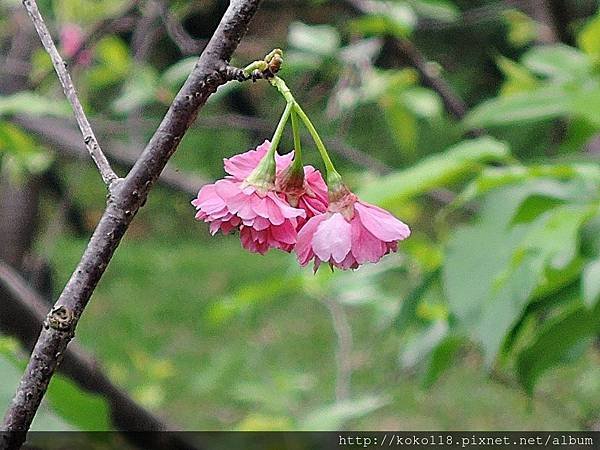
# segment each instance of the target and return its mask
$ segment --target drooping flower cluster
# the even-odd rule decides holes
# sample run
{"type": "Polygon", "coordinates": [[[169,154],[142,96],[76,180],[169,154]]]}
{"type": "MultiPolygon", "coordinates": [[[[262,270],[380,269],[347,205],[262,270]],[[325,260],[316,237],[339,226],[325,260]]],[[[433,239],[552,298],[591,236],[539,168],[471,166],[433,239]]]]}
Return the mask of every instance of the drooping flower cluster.
{"type": "Polygon", "coordinates": [[[203,186],[192,203],[197,208],[196,219],[209,223],[211,235],[221,230],[225,235],[234,230],[239,230],[242,246],[249,251],[265,254],[271,247],[290,252],[294,249],[302,266],[314,261],[315,271],[323,261],[341,269],[357,268],[361,264],[379,261],[385,254],[397,251],[397,242],[408,237],[410,233],[409,227],[383,209],[361,201],[341,184],[328,189],[320,172],[311,166],[304,166],[302,175],[292,172],[293,151],[283,156],[275,154],[274,178],[268,174],[269,140],[255,149],[224,160],[224,167],[228,175],[215,183],[203,186]]]}
{"type": "Polygon", "coordinates": [[[272,247],[288,252],[295,250],[299,262],[303,267],[313,260],[315,272],[322,262],[341,269],[355,269],[367,262],[375,263],[388,253],[397,251],[398,241],[405,239],[411,234],[408,226],[383,209],[361,201],[346,188],[313,124],[296,101],[284,81],[275,74],[281,64],[282,51],[276,48],[262,60],[254,62],[242,70],[243,77],[251,78],[268,78],[286,100],[286,107],[274,133],[272,142],[266,141],[257,148],[224,160],[224,168],[228,175],[215,183],[203,186],[192,203],[197,209],[196,219],[209,223],[212,235],[221,230],[225,235],[234,230],[239,230],[242,246],[249,251],[264,254],[272,247]],[[319,171],[311,166],[303,166],[302,161],[298,120],[302,120],[313,139],[327,170],[327,184],[319,171]],[[295,150],[281,157],[276,150],[287,122],[291,118],[295,150]]]}

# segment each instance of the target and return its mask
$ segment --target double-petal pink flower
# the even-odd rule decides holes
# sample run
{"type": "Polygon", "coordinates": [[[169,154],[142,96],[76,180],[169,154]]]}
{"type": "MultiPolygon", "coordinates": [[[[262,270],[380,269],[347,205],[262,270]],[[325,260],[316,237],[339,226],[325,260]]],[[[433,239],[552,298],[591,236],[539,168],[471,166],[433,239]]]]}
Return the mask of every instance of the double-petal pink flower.
{"type": "MultiPolygon", "coordinates": [[[[310,165],[304,167],[304,176],[298,187],[294,177],[287,177],[287,170],[292,163],[294,156],[293,151],[283,155],[276,154],[276,191],[292,206],[306,211],[306,218],[299,218],[300,229],[307,219],[326,211],[328,204],[328,193],[327,186],[320,172],[310,165]]],[[[246,178],[256,167],[270,148],[270,142],[267,140],[257,148],[224,160],[225,171],[235,178],[242,180],[246,178]]]]}
{"type": "Polygon", "coordinates": [[[376,263],[386,254],[397,251],[397,243],[410,235],[410,228],[388,212],[376,206],[361,201],[352,193],[343,188],[342,192],[335,201],[331,200],[327,213],[312,217],[299,232],[295,249],[299,263],[304,266],[314,259],[315,272],[323,261],[334,267],[342,269],[354,269],[367,262],[376,263]]]}
{"type": "Polygon", "coordinates": [[[250,251],[263,254],[272,247],[290,252],[296,241],[296,219],[305,215],[304,211],[290,206],[285,202],[273,191],[264,191],[252,185],[246,185],[244,181],[227,178],[205,186],[201,189],[197,197],[192,203],[197,209],[196,219],[210,223],[210,231],[213,235],[220,230],[226,235],[233,229],[239,228],[243,247],[250,251]]]}
{"type": "Polygon", "coordinates": [[[271,147],[269,141],[265,141],[260,147],[224,160],[224,168],[228,174],[225,178],[201,188],[196,199],[191,202],[197,209],[196,219],[209,223],[211,235],[221,230],[225,235],[234,230],[239,230],[242,246],[250,251],[264,254],[271,248],[276,248],[289,252],[295,248],[299,262],[303,266],[314,260],[315,271],[324,262],[341,269],[355,269],[366,262],[376,263],[386,254],[397,251],[398,241],[406,239],[410,234],[410,228],[388,212],[376,206],[361,201],[342,184],[338,174],[329,190],[319,171],[310,166],[293,166],[293,151],[283,156],[275,154],[275,166],[261,172],[266,167],[263,160],[271,147]]]}
{"type": "MultiPolygon", "coordinates": [[[[210,223],[210,231],[213,235],[220,229],[225,235],[234,229],[239,229],[242,246],[250,251],[265,254],[271,247],[290,252],[295,244],[300,220],[304,223],[306,217],[312,217],[316,211],[324,212],[326,205],[321,203],[326,196],[326,187],[319,173],[310,167],[309,171],[311,176],[305,183],[308,189],[296,193],[300,197],[294,207],[289,204],[285,192],[278,192],[275,187],[275,181],[263,180],[259,182],[253,182],[248,179],[267,153],[271,144],[267,141],[257,148],[224,160],[225,169],[229,176],[213,184],[205,185],[199,192],[197,198],[192,201],[197,210],[196,219],[210,223]],[[306,206],[307,210],[301,207],[306,206]]],[[[284,156],[276,155],[276,173],[280,174],[291,164],[293,153],[284,156]]]]}

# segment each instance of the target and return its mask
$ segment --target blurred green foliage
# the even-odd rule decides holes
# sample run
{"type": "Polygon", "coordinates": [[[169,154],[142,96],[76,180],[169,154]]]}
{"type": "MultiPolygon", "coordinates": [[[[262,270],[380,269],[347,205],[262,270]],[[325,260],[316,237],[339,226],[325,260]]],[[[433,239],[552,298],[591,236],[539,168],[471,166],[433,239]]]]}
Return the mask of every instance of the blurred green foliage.
{"type": "MultiPolygon", "coordinates": [[[[334,156],[347,182],[366,200],[389,209],[410,224],[414,235],[380,263],[349,273],[301,270],[292,256],[274,252],[262,257],[243,252],[234,236],[209,238],[205,225],[195,223],[188,196],[158,187],[129,230],[82,320],[77,337],[96,354],[113,379],[145,406],[162,413],[187,429],[333,429],[347,427],[389,429],[565,429],[594,427],[600,413],[598,334],[600,330],[600,173],[597,138],[600,131],[600,16],[576,12],[567,27],[571,42],[540,43],[544,25],[525,13],[492,1],[409,0],[392,2],[373,1],[367,14],[356,15],[341,2],[319,2],[323,12],[268,2],[233,63],[243,65],[275,47],[285,47],[285,60],[281,73],[326,139],[366,154],[354,159],[334,156]],[[427,65],[432,74],[448,80],[471,108],[464,119],[450,116],[439,93],[424,85],[417,72],[389,43],[398,40],[416,45],[434,62],[427,65]],[[467,22],[471,8],[479,8],[479,21],[467,22]],[[344,380],[350,380],[350,394],[339,394],[344,380]],[[285,25],[264,30],[275,18],[285,25]]],[[[143,147],[196,60],[181,54],[162,35],[149,58],[135,59],[132,32],[108,35],[95,42],[91,66],[73,68],[76,84],[93,122],[111,131],[104,137],[143,147]]],[[[270,137],[283,104],[271,87],[261,82],[252,85],[232,83],[218,90],[184,140],[173,161],[180,168],[213,178],[223,176],[221,159],[251,148],[270,137]],[[229,122],[233,114],[266,121],[229,122]]],[[[65,116],[64,102],[55,80],[48,76],[36,89],[0,97],[0,153],[3,173],[37,174],[53,160],[41,137],[29,135],[9,121],[13,114],[65,116]]],[[[103,401],[78,391],[63,379],[55,380],[38,427],[100,429],[109,427],[103,401]]],[[[46,201],[42,208],[44,224],[35,249],[53,262],[58,294],[81,255],[87,239],[54,229],[60,209],[46,201]]],[[[104,207],[104,191],[95,170],[56,158],[68,186],[92,227],[104,207]]],[[[55,26],[73,21],[85,28],[120,12],[121,2],[111,1],[40,1],[55,26]]],[[[0,405],[6,404],[23,360],[14,349],[0,353],[0,378],[12,381],[1,385],[0,405]]],[[[215,2],[194,6],[175,1],[170,11],[196,32],[194,19],[203,21],[215,2]]],[[[49,69],[47,57],[37,52],[31,82],[49,69]]],[[[292,137],[285,135],[281,147],[291,149],[292,137]]],[[[320,165],[307,145],[307,161],[320,165]]]]}

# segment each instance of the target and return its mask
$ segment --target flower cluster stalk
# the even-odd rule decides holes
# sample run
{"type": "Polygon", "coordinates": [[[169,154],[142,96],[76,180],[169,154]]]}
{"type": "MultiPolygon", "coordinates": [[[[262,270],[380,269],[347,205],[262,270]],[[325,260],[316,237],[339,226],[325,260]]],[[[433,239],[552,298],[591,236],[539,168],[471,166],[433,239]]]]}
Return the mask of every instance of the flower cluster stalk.
{"type": "Polygon", "coordinates": [[[261,61],[257,61],[244,68],[244,77],[267,79],[285,99],[286,106],[270,142],[266,141],[255,149],[224,160],[224,169],[229,175],[213,184],[203,186],[192,203],[196,208],[196,219],[209,223],[212,235],[219,231],[225,234],[237,229],[243,247],[252,252],[264,254],[272,247],[288,252],[295,251],[300,265],[304,266],[313,260],[315,272],[322,262],[341,269],[355,269],[366,263],[377,263],[384,255],[398,251],[398,242],[410,236],[410,228],[387,211],[362,201],[345,186],[312,122],[300,106],[283,80],[276,75],[282,63],[282,51],[276,48],[261,61]],[[326,168],[326,183],[320,171],[311,166],[303,166],[300,133],[300,122],[308,129],[326,168]],[[287,121],[291,121],[295,151],[278,156],[277,151],[287,121]]]}
{"type": "Polygon", "coordinates": [[[293,109],[293,105],[291,103],[287,103],[284,111],[280,119],[273,136],[269,150],[255,169],[248,177],[246,181],[251,184],[263,187],[271,186],[274,183],[276,175],[276,164],[275,155],[285,127],[293,109]]]}
{"type": "Polygon", "coordinates": [[[291,166],[290,171],[293,173],[303,173],[302,153],[300,135],[297,113],[292,108],[291,118],[292,130],[293,134],[294,146],[294,159],[291,166]]]}
{"type": "MultiPolygon", "coordinates": [[[[303,110],[293,96],[283,79],[277,76],[275,76],[270,79],[271,84],[277,88],[286,101],[288,105],[292,104],[294,113],[302,121],[308,130],[326,167],[327,179],[327,183],[332,186],[336,186],[341,184],[341,177],[335,168],[325,146],[316,129],[305,112],[303,110]]],[[[299,149],[299,131],[296,129],[294,137],[295,145],[299,149]]],[[[292,127],[294,123],[294,118],[292,115],[292,127]]],[[[299,164],[301,164],[301,159],[298,157],[299,164]]]]}

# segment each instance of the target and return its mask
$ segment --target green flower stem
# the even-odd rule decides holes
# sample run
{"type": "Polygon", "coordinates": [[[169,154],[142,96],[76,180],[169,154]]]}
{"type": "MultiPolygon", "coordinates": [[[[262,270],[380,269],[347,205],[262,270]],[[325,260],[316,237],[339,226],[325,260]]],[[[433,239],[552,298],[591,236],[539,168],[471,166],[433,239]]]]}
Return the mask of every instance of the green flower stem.
{"type": "Polygon", "coordinates": [[[276,172],[276,165],[275,154],[286,124],[293,110],[293,103],[287,103],[273,136],[269,150],[261,160],[257,166],[249,175],[246,179],[247,182],[256,186],[267,188],[273,183],[275,182],[276,172]]]}
{"type": "Polygon", "coordinates": [[[292,108],[291,117],[291,121],[293,134],[294,144],[294,158],[291,171],[293,172],[297,171],[303,173],[302,151],[301,147],[301,143],[299,130],[298,117],[296,111],[292,108]]]}
{"type": "Polygon", "coordinates": [[[313,139],[324,163],[326,167],[328,180],[331,178],[342,178],[336,170],[320,137],[314,126],[306,114],[296,102],[294,105],[294,110],[303,122],[307,128],[313,139]]]}
{"type": "Polygon", "coordinates": [[[280,141],[286,124],[292,112],[293,108],[293,103],[288,102],[275,131],[271,142],[271,146],[269,151],[269,155],[270,154],[274,155],[276,151],[280,141]]]}
{"type": "Polygon", "coordinates": [[[269,80],[273,86],[275,86],[285,99],[287,103],[297,103],[290,90],[287,86],[283,79],[277,76],[270,78],[269,80]]]}
{"type": "Polygon", "coordinates": [[[246,77],[250,77],[255,70],[263,71],[267,69],[268,68],[268,64],[266,61],[262,60],[258,60],[253,62],[244,68],[243,72],[246,77]]]}
{"type": "Polygon", "coordinates": [[[269,80],[273,86],[275,86],[285,99],[288,104],[292,104],[295,112],[307,128],[313,139],[324,163],[326,167],[328,185],[330,182],[335,183],[341,183],[341,177],[335,168],[321,139],[313,124],[292,95],[290,90],[285,83],[280,77],[276,76],[269,80]]]}

